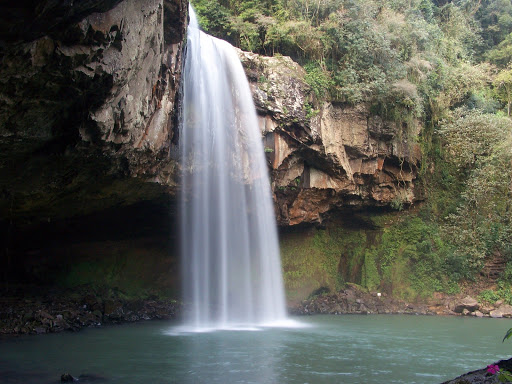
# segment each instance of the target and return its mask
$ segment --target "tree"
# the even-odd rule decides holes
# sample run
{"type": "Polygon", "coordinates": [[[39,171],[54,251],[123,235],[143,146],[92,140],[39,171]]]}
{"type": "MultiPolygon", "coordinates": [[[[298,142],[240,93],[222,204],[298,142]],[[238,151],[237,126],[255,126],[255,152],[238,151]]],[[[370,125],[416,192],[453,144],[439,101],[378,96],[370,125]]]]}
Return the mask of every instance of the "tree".
{"type": "Polygon", "coordinates": [[[512,64],[508,69],[502,70],[496,77],[493,82],[498,98],[507,104],[507,116],[510,117],[512,101],[512,64]]]}

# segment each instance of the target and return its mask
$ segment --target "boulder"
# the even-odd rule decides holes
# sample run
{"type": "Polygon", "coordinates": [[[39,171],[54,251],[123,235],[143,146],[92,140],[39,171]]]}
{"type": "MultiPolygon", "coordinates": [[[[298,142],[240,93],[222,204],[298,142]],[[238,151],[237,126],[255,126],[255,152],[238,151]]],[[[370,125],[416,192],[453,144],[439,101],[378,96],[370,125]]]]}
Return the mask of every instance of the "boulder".
{"type": "Polygon", "coordinates": [[[512,317],[512,306],[507,304],[502,304],[500,307],[490,312],[490,316],[494,318],[500,318],[505,317],[509,318],[512,317]]]}
{"type": "Polygon", "coordinates": [[[481,307],[477,300],[471,297],[472,296],[467,296],[463,299],[458,303],[456,303],[455,308],[452,310],[457,313],[463,313],[465,309],[469,312],[473,312],[481,307]]]}

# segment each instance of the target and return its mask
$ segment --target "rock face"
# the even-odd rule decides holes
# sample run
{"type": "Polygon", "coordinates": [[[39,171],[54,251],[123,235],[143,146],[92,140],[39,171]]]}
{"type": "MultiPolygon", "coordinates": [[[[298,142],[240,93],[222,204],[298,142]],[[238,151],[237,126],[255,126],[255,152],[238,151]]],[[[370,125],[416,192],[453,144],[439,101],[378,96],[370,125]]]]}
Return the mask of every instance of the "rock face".
{"type": "Polygon", "coordinates": [[[305,80],[305,71],[288,57],[263,57],[255,54],[238,51],[250,80],[263,134],[269,163],[272,169],[273,189],[277,204],[279,225],[294,225],[302,223],[321,223],[331,211],[345,207],[408,205],[418,199],[414,184],[421,155],[419,146],[415,143],[420,127],[398,126],[371,114],[367,105],[350,106],[328,103],[318,104],[305,80]]]}
{"type": "MultiPolygon", "coordinates": [[[[1,282],[6,284],[16,274],[18,282],[44,275],[62,260],[90,265],[91,257],[76,251],[76,244],[57,252],[63,246],[59,236],[80,233],[90,242],[104,243],[106,234],[85,234],[84,222],[99,213],[132,207],[142,202],[155,202],[175,216],[178,167],[177,148],[179,137],[177,126],[178,98],[187,10],[184,0],[43,0],[38,2],[21,1],[15,6],[0,4],[0,243],[1,282]],[[27,238],[41,237],[43,232],[49,239],[27,242],[27,238]]],[[[415,181],[420,153],[415,141],[416,128],[395,125],[371,114],[368,105],[352,106],[318,102],[306,82],[304,70],[287,57],[266,57],[240,52],[253,92],[270,167],[278,221],[282,227],[305,223],[321,223],[338,209],[411,204],[416,200],[415,181]]],[[[155,224],[141,219],[132,233],[123,222],[117,228],[120,240],[140,236],[138,243],[142,244],[148,231],[154,231],[155,224]]],[[[94,254],[94,261],[115,260],[116,251],[103,250],[94,254]]],[[[56,327],[64,326],[60,318],[54,317],[56,327]]],[[[162,254],[167,254],[166,243],[162,242],[162,254]]],[[[112,317],[119,312],[112,306],[112,317]]],[[[127,259],[125,252],[118,259],[127,259]]]]}
{"type": "MultiPolygon", "coordinates": [[[[0,87],[0,211],[3,217],[48,217],[67,216],[152,198],[163,193],[174,193],[177,186],[177,162],[175,145],[179,140],[177,130],[177,102],[186,18],[186,3],[181,0],[114,0],[73,2],[46,0],[33,7],[22,1],[18,7],[0,6],[1,53],[0,87]]],[[[381,206],[411,204],[417,197],[414,186],[420,153],[414,139],[418,132],[407,126],[398,127],[371,114],[367,105],[351,106],[317,102],[305,80],[305,71],[287,57],[266,57],[240,52],[253,90],[272,174],[279,224],[321,223],[331,211],[344,207],[381,206]]]]}
{"type": "Polygon", "coordinates": [[[30,215],[52,217],[80,212],[80,205],[98,209],[114,204],[105,200],[110,199],[122,204],[156,193],[157,186],[137,187],[132,175],[143,182],[154,181],[173,187],[175,161],[168,156],[174,133],[182,54],[182,42],[185,30],[186,4],[181,0],[116,0],[71,2],[46,0],[37,3],[37,7],[22,1],[17,7],[0,5],[0,28],[3,32],[0,44],[0,210],[2,217],[30,215]]]}

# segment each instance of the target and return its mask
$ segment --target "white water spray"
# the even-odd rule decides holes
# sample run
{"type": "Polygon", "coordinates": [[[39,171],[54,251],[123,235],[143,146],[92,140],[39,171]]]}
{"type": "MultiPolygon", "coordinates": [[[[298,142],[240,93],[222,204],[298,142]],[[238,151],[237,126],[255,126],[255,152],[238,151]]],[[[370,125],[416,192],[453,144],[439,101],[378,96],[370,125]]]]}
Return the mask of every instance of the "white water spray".
{"type": "Polygon", "coordinates": [[[185,325],[195,330],[241,328],[276,324],[286,320],[285,302],[277,234],[267,168],[261,137],[251,93],[244,71],[234,48],[226,42],[212,37],[200,31],[194,11],[189,7],[190,23],[188,28],[187,49],[183,76],[182,145],[182,165],[183,169],[181,205],[182,251],[184,302],[192,305],[185,318],[185,325]]]}

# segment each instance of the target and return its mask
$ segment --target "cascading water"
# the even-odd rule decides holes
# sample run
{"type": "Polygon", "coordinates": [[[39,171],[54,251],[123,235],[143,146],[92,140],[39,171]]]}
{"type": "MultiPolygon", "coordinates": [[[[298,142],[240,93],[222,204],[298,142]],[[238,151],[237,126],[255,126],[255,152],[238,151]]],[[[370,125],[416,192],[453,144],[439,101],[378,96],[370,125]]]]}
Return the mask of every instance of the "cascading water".
{"type": "Polygon", "coordinates": [[[277,323],[286,319],[285,304],[277,234],[267,168],[260,131],[249,85],[236,51],[229,43],[212,37],[200,31],[194,11],[189,7],[190,23],[188,28],[187,49],[183,77],[182,142],[182,186],[181,209],[182,251],[184,301],[192,305],[185,318],[186,325],[196,330],[247,327],[277,323]]]}

